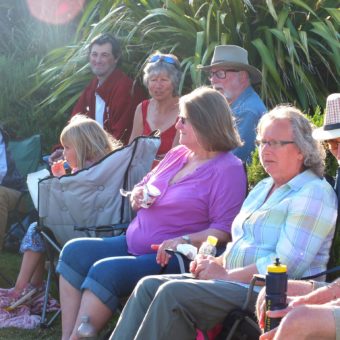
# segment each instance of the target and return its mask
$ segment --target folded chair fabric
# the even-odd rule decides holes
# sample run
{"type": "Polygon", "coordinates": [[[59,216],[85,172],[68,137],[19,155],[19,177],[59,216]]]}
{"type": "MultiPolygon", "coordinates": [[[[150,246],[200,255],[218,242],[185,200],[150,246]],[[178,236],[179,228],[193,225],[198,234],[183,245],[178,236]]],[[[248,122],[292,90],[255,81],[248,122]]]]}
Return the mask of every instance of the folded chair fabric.
{"type": "MultiPolygon", "coordinates": [[[[38,208],[40,225],[46,227],[52,231],[57,241],[61,245],[72,238],[89,236],[89,232],[78,231],[73,227],[83,227],[104,226],[118,224],[129,223],[133,216],[130,206],[129,198],[124,197],[119,193],[120,188],[131,190],[135,184],[141,180],[150,169],[161,141],[158,137],[141,137],[136,138],[131,144],[114,151],[97,163],[74,174],[58,177],[49,177],[39,182],[39,199],[38,208]]],[[[90,232],[90,236],[95,236],[95,232],[90,232]]]]}

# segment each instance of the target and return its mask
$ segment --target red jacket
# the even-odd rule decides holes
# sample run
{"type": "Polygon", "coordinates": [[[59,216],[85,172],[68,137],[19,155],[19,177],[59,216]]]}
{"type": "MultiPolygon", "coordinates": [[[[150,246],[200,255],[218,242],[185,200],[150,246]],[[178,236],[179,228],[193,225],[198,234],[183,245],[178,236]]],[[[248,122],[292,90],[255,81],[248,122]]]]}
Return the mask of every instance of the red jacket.
{"type": "Polygon", "coordinates": [[[95,77],[85,89],[78,100],[72,112],[72,116],[78,113],[85,114],[94,119],[95,119],[95,106],[96,102],[95,93],[96,91],[104,101],[106,105],[104,111],[104,129],[125,144],[128,142],[132,129],[135,110],[138,104],[146,97],[144,92],[138,84],[134,86],[133,81],[124,73],[119,69],[115,69],[112,73],[98,89],[98,79],[95,77]]]}

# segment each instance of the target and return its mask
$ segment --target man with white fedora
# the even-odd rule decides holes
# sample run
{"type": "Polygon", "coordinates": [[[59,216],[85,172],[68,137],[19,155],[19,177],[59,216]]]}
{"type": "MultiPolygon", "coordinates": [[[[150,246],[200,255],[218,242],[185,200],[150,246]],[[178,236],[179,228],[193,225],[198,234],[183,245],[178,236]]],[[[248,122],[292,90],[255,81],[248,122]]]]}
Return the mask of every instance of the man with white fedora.
{"type": "MultiPolygon", "coordinates": [[[[333,93],[327,97],[325,114],[324,117],[324,123],[322,127],[314,130],[313,135],[314,139],[324,141],[328,144],[329,149],[332,154],[337,160],[339,165],[337,170],[334,188],[338,198],[338,211],[337,226],[334,238],[340,238],[340,225],[340,179],[340,93],[333,93]]],[[[333,244],[330,252],[331,254],[331,258],[334,263],[330,262],[329,265],[330,268],[334,266],[339,264],[334,260],[339,258],[339,251],[336,247],[337,242],[333,242],[333,244]]],[[[339,313],[339,326],[340,324],[340,311],[339,313]]]]}
{"type": "Polygon", "coordinates": [[[323,127],[313,130],[313,137],[318,140],[322,141],[326,141],[332,154],[340,163],[340,93],[334,93],[327,97],[326,107],[324,119],[324,123],[323,127]]]}
{"type": "Polygon", "coordinates": [[[255,147],[256,126],[260,118],[267,110],[262,100],[255,91],[252,86],[261,82],[262,76],[260,70],[248,64],[248,53],[244,48],[234,45],[220,45],[215,47],[213,57],[209,66],[198,66],[198,69],[208,72],[209,79],[213,88],[219,91],[225,96],[228,101],[236,119],[236,124],[241,137],[244,142],[243,146],[233,151],[242,161],[251,162],[251,153],[255,147]]]}

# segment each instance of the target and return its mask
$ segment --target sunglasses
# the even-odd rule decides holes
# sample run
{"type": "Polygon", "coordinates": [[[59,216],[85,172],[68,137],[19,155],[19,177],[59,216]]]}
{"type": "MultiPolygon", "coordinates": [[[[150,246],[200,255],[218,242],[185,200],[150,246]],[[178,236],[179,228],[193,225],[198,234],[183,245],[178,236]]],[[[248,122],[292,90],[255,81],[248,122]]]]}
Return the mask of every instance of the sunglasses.
{"type": "Polygon", "coordinates": [[[158,55],[158,54],[151,57],[148,62],[150,63],[154,63],[159,61],[163,61],[169,64],[171,64],[177,67],[178,67],[178,61],[174,58],[170,56],[158,55]]]}

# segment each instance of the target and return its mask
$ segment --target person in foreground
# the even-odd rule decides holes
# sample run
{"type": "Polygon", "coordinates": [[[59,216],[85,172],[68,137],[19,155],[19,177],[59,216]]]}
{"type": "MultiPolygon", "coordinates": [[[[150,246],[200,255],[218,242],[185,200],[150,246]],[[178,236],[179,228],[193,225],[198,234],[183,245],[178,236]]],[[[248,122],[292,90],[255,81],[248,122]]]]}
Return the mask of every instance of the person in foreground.
{"type": "MultiPolygon", "coordinates": [[[[267,316],[274,318],[283,318],[278,327],[260,336],[260,340],[291,340],[300,339],[298,340],[323,339],[340,339],[340,279],[336,279],[333,283],[305,281],[288,281],[288,298],[289,304],[286,309],[275,311],[268,311],[267,316]]],[[[257,303],[257,313],[261,329],[264,328],[265,310],[265,290],[262,290],[259,295],[257,303]]]]}
{"type": "MultiPolygon", "coordinates": [[[[284,317],[279,327],[261,336],[262,340],[273,339],[277,340],[298,339],[340,339],[340,279],[338,279],[331,284],[315,282],[312,283],[303,281],[289,281],[288,286],[288,292],[291,296],[288,308],[280,311],[272,312],[268,312],[268,316],[273,317],[284,317]],[[321,285],[325,287],[317,289],[321,285]]],[[[335,93],[328,96],[323,127],[317,129],[313,131],[313,137],[318,140],[326,142],[333,156],[340,162],[340,93],[335,93]]],[[[265,302],[264,304],[265,289],[259,295],[257,303],[257,313],[261,329],[264,328],[265,302]]],[[[339,182],[339,169],[338,167],[335,189],[339,199],[340,190],[339,182]]],[[[333,255],[337,260],[339,253],[334,250],[333,255]]],[[[337,222],[339,224],[339,215],[337,222]]]]}
{"type": "MultiPolygon", "coordinates": [[[[312,138],[312,128],[309,122],[298,109],[288,106],[279,106],[263,116],[258,125],[257,141],[261,163],[270,177],[263,180],[255,186],[246,199],[232,225],[232,241],[228,243],[225,252],[219,257],[199,257],[191,263],[190,270],[194,278],[178,275],[146,277],[139,282],[124,309],[113,333],[110,339],[193,339],[196,335],[196,328],[206,331],[218,324],[236,307],[242,307],[248,289],[247,285],[255,273],[265,274],[267,266],[278,257],[287,265],[289,278],[296,278],[317,273],[326,268],[331,240],[333,236],[337,211],[336,197],[333,189],[323,177],[325,153],[320,144],[312,138]]],[[[254,310],[256,293],[250,307],[254,310]]]]}
{"type": "Polygon", "coordinates": [[[60,275],[60,296],[62,312],[62,339],[77,339],[76,332],[82,316],[86,314],[97,331],[103,327],[119,306],[119,298],[129,296],[139,279],[147,275],[159,274],[163,266],[165,273],[176,273],[180,272],[177,260],[169,257],[164,249],[170,248],[174,249],[178,244],[191,243],[197,247],[210,235],[216,236],[222,244],[230,241],[231,224],[242,204],[246,191],[246,175],[241,161],[229,151],[241,144],[237,131],[234,127],[231,113],[225,98],[217,91],[205,88],[196,90],[180,99],[180,114],[176,127],[179,131],[181,145],[169,151],[165,157],[133,190],[131,196],[132,209],[137,210],[137,215],[128,228],[126,236],[101,239],[89,238],[72,240],[65,245],[61,253],[57,269],[60,275]],[[140,208],[145,184],[156,186],[161,193],[149,208],[140,208]],[[154,244],[160,244],[157,253],[150,246],[154,244]]]}
{"type": "Polygon", "coordinates": [[[163,54],[157,51],[149,57],[143,70],[144,74],[143,80],[144,84],[148,89],[151,99],[145,100],[139,104],[136,110],[134,119],[133,128],[129,142],[131,143],[134,138],[141,135],[148,135],[155,130],[160,130],[161,145],[156,155],[157,159],[162,159],[167,152],[173,147],[178,145],[178,133],[175,127],[178,116],[178,108],[179,96],[178,91],[181,75],[180,64],[176,56],[169,54],[163,54]]]}
{"type": "MultiPolygon", "coordinates": [[[[105,132],[101,126],[94,120],[82,115],[76,115],[71,119],[69,123],[63,130],[60,136],[60,141],[64,148],[64,157],[69,164],[73,173],[91,165],[101,159],[106,155],[117,148],[122,145],[118,141],[114,140],[112,136],[105,132]]],[[[33,222],[30,226],[21,244],[20,251],[24,254],[19,274],[14,288],[6,289],[0,289],[1,307],[6,307],[12,304],[16,300],[25,296],[30,297],[33,289],[36,293],[41,293],[43,289],[45,250],[44,242],[41,236],[36,230],[37,223],[33,222]]]]}

